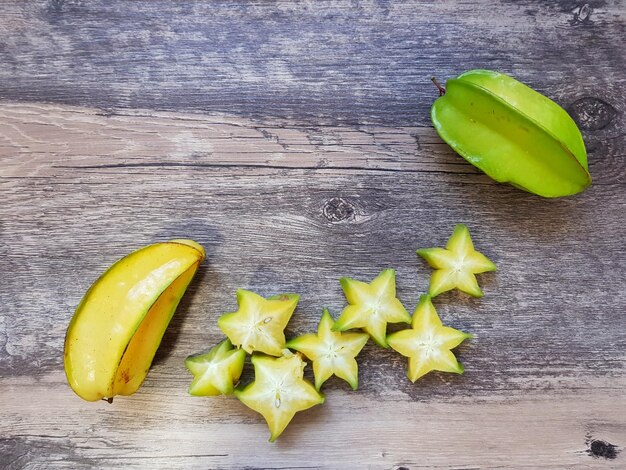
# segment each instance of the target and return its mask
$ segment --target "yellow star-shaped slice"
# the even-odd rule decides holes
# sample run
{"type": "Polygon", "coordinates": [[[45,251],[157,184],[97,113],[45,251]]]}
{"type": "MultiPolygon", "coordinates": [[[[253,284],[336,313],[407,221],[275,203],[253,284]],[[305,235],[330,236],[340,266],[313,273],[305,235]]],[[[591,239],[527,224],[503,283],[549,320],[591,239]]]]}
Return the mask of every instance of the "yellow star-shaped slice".
{"type": "Polygon", "coordinates": [[[355,391],[358,387],[358,365],[355,359],[370,337],[365,333],[344,333],[332,331],[334,321],[328,310],[324,309],[318,328],[317,334],[309,333],[289,341],[287,347],[301,352],[312,361],[315,378],[315,386],[318,391],[324,382],[334,374],[348,382],[355,391]]]}
{"type": "Polygon", "coordinates": [[[496,270],[495,264],[482,254],[474,249],[468,228],[463,223],[455,226],[454,230],[445,248],[430,248],[417,250],[417,254],[426,260],[435,270],[430,277],[429,296],[434,297],[442,293],[456,288],[475,297],[480,297],[484,295],[477,282],[475,274],[496,270]]]}
{"type": "Polygon", "coordinates": [[[370,284],[348,278],[342,278],[340,282],[349,305],[345,308],[333,327],[333,331],[345,331],[352,328],[361,328],[372,337],[375,342],[383,347],[387,347],[386,336],[387,323],[397,323],[401,322],[410,323],[411,318],[396,295],[395,272],[392,268],[382,271],[370,284]]]}
{"type": "Polygon", "coordinates": [[[251,357],[255,372],[255,380],[242,390],[236,389],[235,394],[240,401],[250,408],[263,415],[267,423],[271,434],[269,439],[271,443],[281,434],[298,411],[302,411],[324,402],[324,396],[317,391],[310,383],[303,378],[303,372],[305,364],[300,355],[290,353],[278,358],[256,354],[251,357]]]}
{"type": "Polygon", "coordinates": [[[408,378],[413,382],[424,375],[431,371],[451,372],[461,374],[464,370],[463,366],[459,363],[451,350],[467,339],[472,337],[472,335],[443,325],[435,309],[429,296],[423,295],[420,300],[413,316],[411,328],[393,333],[387,336],[387,340],[390,346],[404,356],[408,357],[408,378]]]}
{"type": "Polygon", "coordinates": [[[197,355],[189,356],[185,361],[185,366],[195,376],[189,388],[189,394],[196,396],[213,396],[222,394],[227,395],[232,394],[234,390],[234,386],[238,381],[243,370],[246,352],[242,349],[234,349],[230,341],[226,339],[206,353],[197,355]]]}
{"type": "Polygon", "coordinates": [[[281,356],[285,347],[285,342],[284,330],[299,301],[299,296],[295,294],[282,294],[266,299],[256,293],[245,290],[237,290],[237,300],[239,308],[236,312],[224,314],[218,320],[218,326],[235,346],[239,347],[251,354],[256,351],[275,356],[281,356]]]}

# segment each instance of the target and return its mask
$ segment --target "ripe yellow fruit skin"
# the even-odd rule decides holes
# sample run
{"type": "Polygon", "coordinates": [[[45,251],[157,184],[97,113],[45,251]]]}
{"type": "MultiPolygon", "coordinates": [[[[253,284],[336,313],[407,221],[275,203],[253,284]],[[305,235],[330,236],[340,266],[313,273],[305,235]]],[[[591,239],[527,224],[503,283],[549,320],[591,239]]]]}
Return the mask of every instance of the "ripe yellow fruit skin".
{"type": "Polygon", "coordinates": [[[147,246],[132,253],[115,263],[90,287],[77,308],[67,330],[65,342],[64,365],[68,382],[76,394],[87,401],[94,401],[119,395],[130,395],[138,389],[145,377],[167,326],[183,294],[205,256],[204,248],[190,240],[173,240],[147,246]]]}

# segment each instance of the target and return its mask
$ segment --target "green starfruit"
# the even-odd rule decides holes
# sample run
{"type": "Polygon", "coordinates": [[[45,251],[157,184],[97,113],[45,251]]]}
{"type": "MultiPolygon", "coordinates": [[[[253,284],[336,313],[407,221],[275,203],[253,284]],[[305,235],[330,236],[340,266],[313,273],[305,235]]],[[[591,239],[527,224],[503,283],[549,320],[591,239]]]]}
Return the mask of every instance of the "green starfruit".
{"type": "Polygon", "coordinates": [[[524,84],[505,74],[487,70],[472,70],[446,82],[446,89],[439,87],[442,96],[435,101],[431,110],[431,118],[436,130],[443,140],[468,161],[498,182],[508,182],[517,187],[540,196],[551,198],[572,195],[582,191],[591,184],[585,147],[580,131],[571,117],[557,104],[524,84]]]}
{"type": "Polygon", "coordinates": [[[332,328],[333,331],[344,331],[354,328],[361,328],[381,347],[387,348],[386,331],[388,323],[410,323],[411,317],[396,295],[395,271],[391,269],[385,269],[372,282],[368,283],[346,277],[339,279],[349,305],[343,311],[332,328]]]}
{"type": "Polygon", "coordinates": [[[411,328],[399,331],[388,335],[387,340],[391,348],[408,358],[408,364],[407,377],[413,382],[429,372],[434,371],[450,372],[460,374],[464,373],[464,367],[457,360],[451,350],[461,344],[465,340],[473,337],[472,335],[443,325],[428,295],[423,295],[420,299],[412,320],[411,328]]]}
{"type": "Polygon", "coordinates": [[[190,356],[185,361],[185,365],[190,372],[195,376],[188,390],[191,395],[198,396],[205,396],[228,395],[232,394],[234,390],[234,386],[238,381],[242,373],[246,352],[242,349],[234,349],[230,341],[226,339],[214,347],[206,353],[190,356]]]}
{"type": "Polygon", "coordinates": [[[432,297],[456,288],[475,297],[482,297],[484,294],[479,286],[475,275],[496,270],[496,265],[483,254],[475,250],[468,227],[463,224],[457,224],[454,229],[452,234],[447,243],[446,248],[435,247],[416,250],[417,254],[426,260],[435,270],[431,276],[428,294],[432,297]]]}
{"type": "Polygon", "coordinates": [[[256,293],[240,288],[237,292],[237,300],[239,308],[236,312],[223,314],[218,320],[218,326],[234,345],[251,354],[256,351],[275,356],[282,356],[286,341],[284,331],[299,301],[299,296],[295,294],[281,294],[266,299],[256,293]]]}
{"type": "Polygon", "coordinates": [[[365,333],[352,332],[344,333],[331,331],[335,323],[328,309],[324,309],[322,317],[319,324],[317,333],[308,333],[291,340],[287,343],[287,347],[301,352],[312,361],[315,379],[315,386],[318,391],[324,382],[333,375],[340,377],[349,383],[354,391],[358,388],[358,365],[355,358],[368,341],[369,335],[365,333]]]}
{"type": "Polygon", "coordinates": [[[235,396],[244,404],[264,417],[270,430],[270,443],[277,439],[290,422],[297,412],[302,411],[324,402],[324,396],[315,389],[308,381],[303,378],[305,363],[299,354],[293,354],[286,350],[286,354],[278,358],[256,353],[251,358],[255,373],[255,380],[245,388],[235,390],[235,396]]]}

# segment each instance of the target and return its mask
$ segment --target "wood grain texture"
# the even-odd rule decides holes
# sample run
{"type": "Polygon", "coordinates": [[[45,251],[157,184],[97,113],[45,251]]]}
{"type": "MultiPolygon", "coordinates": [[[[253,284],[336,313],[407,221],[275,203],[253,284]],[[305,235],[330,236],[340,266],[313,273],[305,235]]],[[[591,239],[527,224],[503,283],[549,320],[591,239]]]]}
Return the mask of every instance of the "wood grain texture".
{"type": "Polygon", "coordinates": [[[74,467],[80,465],[190,467],[256,466],[292,468],[300,465],[328,467],[506,466],[512,462],[533,466],[606,465],[585,453],[593,437],[621,445],[626,435],[623,313],[626,307],[623,285],[626,256],[622,223],[626,209],[621,176],[607,175],[578,197],[549,201],[494,183],[465,164],[439,143],[433,129],[419,128],[304,128],[266,127],[242,118],[145,112],[101,116],[95,109],[6,104],[0,107],[2,127],[2,195],[3,347],[1,359],[4,451],[15,460],[11,468],[40,464],[74,467]],[[368,344],[362,357],[359,394],[350,395],[339,381],[329,383],[327,404],[298,418],[276,446],[266,443],[263,422],[231,399],[198,400],[184,395],[190,378],[183,366],[184,357],[220,341],[216,317],[235,308],[234,291],[243,286],[267,295],[287,291],[301,292],[302,300],[288,330],[290,336],[314,329],[324,305],[337,315],[344,303],[337,279],[344,274],[367,280],[386,267],[397,267],[399,295],[410,310],[426,287],[430,270],[414,256],[414,248],[443,244],[455,222],[468,222],[477,246],[498,264],[499,272],[481,276],[487,296],[479,300],[454,293],[441,295],[436,302],[446,323],[477,335],[458,351],[468,373],[461,377],[434,373],[413,386],[405,377],[405,360],[396,354],[368,344]],[[81,403],[67,387],[62,372],[63,335],[72,311],[89,284],[113,261],[144,243],[181,236],[192,237],[207,247],[208,259],[174,319],[147,381],[138,396],[106,406],[81,403]],[[339,132],[343,140],[328,143],[339,132]]]}
{"type": "Polygon", "coordinates": [[[623,72],[626,62],[622,39],[626,36],[624,0],[589,1],[582,18],[579,13],[584,3],[568,0],[548,2],[535,0],[429,2],[425,1],[392,2],[385,0],[353,1],[185,1],[169,2],[138,1],[26,0],[17,2],[4,0],[0,22],[0,98],[27,101],[48,101],[104,108],[115,107],[207,111],[320,123],[381,123],[392,125],[426,124],[434,90],[429,80],[433,74],[445,80],[471,68],[484,67],[511,73],[564,104],[589,95],[616,103],[625,83],[623,72]]]}
{"type": "Polygon", "coordinates": [[[135,2],[0,2],[0,306],[0,468],[510,468],[623,468],[626,442],[626,293],[626,180],[624,53],[619,40],[625,34],[624,2],[505,2],[135,2]],[[405,377],[405,359],[368,343],[361,356],[359,392],[334,378],[326,385],[326,404],[298,415],[281,438],[271,445],[263,419],[230,398],[198,399],[185,394],[190,380],[183,359],[220,341],[216,318],[235,307],[235,290],[242,286],[266,295],[295,290],[303,297],[288,329],[288,337],[314,329],[325,305],[336,318],[345,303],[337,280],[344,275],[368,280],[386,267],[396,267],[399,296],[410,311],[427,286],[430,270],[415,254],[415,248],[444,244],[455,223],[467,223],[477,246],[498,265],[498,272],[479,276],[486,295],[482,300],[448,292],[434,301],[445,323],[476,335],[457,350],[465,375],[431,374],[412,385],[405,377]],[[511,72],[565,106],[580,124],[588,150],[593,186],[576,197],[548,201],[496,183],[456,156],[438,137],[427,120],[434,94],[428,79],[433,69],[444,78],[476,66],[511,72]],[[145,243],[187,236],[205,245],[208,257],[178,309],[140,393],[109,403],[83,403],[68,387],[62,369],[63,335],[83,292],[109,264],[145,243]]]}

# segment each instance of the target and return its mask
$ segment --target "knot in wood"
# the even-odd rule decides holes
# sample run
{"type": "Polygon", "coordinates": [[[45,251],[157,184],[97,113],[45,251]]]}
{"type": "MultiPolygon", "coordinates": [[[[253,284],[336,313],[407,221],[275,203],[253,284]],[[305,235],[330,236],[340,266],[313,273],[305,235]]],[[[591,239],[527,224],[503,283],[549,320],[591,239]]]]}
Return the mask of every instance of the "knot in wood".
{"type": "Polygon", "coordinates": [[[353,219],[355,214],[355,206],[341,197],[336,197],[328,200],[324,205],[322,211],[325,218],[332,223],[336,223],[348,220],[353,219]]]}
{"type": "Polygon", "coordinates": [[[600,440],[592,440],[587,454],[597,458],[601,457],[607,459],[615,459],[619,452],[618,448],[614,445],[604,441],[600,440]]]}
{"type": "Polygon", "coordinates": [[[605,128],[613,119],[617,113],[616,109],[611,105],[601,99],[593,97],[585,97],[576,101],[569,106],[567,110],[572,117],[581,128],[588,130],[599,130],[605,128]]]}
{"type": "Polygon", "coordinates": [[[592,9],[588,3],[584,3],[573,10],[573,17],[570,21],[570,25],[575,25],[587,23],[590,23],[590,19],[592,11],[592,9]]]}

